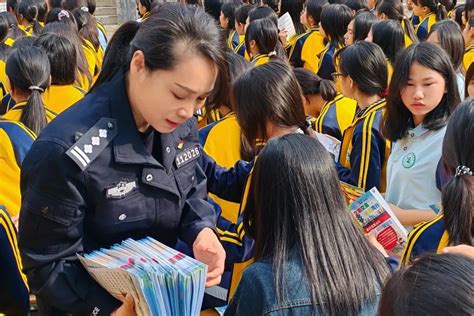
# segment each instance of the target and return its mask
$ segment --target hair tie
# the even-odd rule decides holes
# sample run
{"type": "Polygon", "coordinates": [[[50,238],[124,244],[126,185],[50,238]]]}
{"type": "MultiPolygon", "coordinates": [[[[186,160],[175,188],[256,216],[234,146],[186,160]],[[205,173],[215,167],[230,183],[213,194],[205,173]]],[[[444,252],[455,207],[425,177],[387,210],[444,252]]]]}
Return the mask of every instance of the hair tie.
{"type": "Polygon", "coordinates": [[[60,22],[62,18],[65,17],[70,18],[69,12],[68,12],[65,10],[61,10],[58,14],[58,19],[60,22]]]}
{"type": "Polygon", "coordinates": [[[277,56],[277,55],[276,51],[272,51],[268,53],[268,57],[277,56]]]}
{"type": "Polygon", "coordinates": [[[460,177],[467,174],[467,175],[472,176],[473,174],[473,173],[470,169],[470,168],[466,166],[461,165],[457,167],[456,170],[454,177],[460,177]]]}
{"type": "Polygon", "coordinates": [[[44,92],[44,89],[38,86],[30,86],[28,89],[32,91],[36,91],[35,90],[37,91],[44,92]]]}
{"type": "Polygon", "coordinates": [[[89,13],[89,11],[88,7],[84,6],[80,8],[82,9],[81,10],[85,12],[89,13]]]}
{"type": "Polygon", "coordinates": [[[386,88],[381,92],[380,92],[379,96],[382,98],[386,98],[388,95],[388,89],[386,88]]]}

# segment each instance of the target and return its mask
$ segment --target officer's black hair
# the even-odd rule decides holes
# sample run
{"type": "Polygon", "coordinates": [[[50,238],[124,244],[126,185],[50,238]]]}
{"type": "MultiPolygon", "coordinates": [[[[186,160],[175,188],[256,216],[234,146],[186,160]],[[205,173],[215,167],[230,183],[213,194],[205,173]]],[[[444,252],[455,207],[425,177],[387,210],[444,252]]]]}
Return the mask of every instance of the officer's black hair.
{"type": "Polygon", "coordinates": [[[74,83],[76,78],[76,51],[74,46],[70,40],[62,36],[50,33],[44,33],[36,39],[34,45],[43,49],[47,53],[51,66],[51,85],[70,85],[74,83]]]}
{"type": "Polygon", "coordinates": [[[344,36],[347,31],[348,25],[352,19],[352,13],[350,8],[343,4],[331,4],[322,8],[320,24],[326,34],[326,39],[333,44],[336,44],[342,46],[344,45],[344,36]]]}
{"type": "MultiPolygon", "coordinates": [[[[13,50],[8,58],[6,65],[6,74],[12,87],[21,91],[22,93],[29,94],[27,102],[22,112],[20,121],[37,134],[47,125],[45,108],[42,99],[42,93],[48,88],[50,79],[50,64],[45,52],[38,48],[31,46],[23,46],[13,50]]],[[[23,100],[14,100],[18,102],[23,100]]]]}
{"type": "MultiPolygon", "coordinates": [[[[220,31],[212,17],[205,13],[203,9],[199,7],[173,3],[165,3],[156,7],[148,19],[143,22],[128,22],[122,25],[115,33],[108,45],[104,58],[102,69],[94,86],[94,88],[109,80],[121,69],[128,70],[133,54],[139,50],[144,54],[145,65],[150,71],[159,70],[170,70],[174,68],[179,59],[180,53],[175,51],[177,43],[185,43],[188,51],[195,55],[202,56],[210,60],[221,70],[224,62],[223,51],[223,43],[220,39],[220,31]]],[[[220,88],[216,86],[216,91],[220,88]]]]}
{"type": "Polygon", "coordinates": [[[279,14],[279,16],[281,16],[287,12],[288,12],[292,20],[295,27],[295,30],[297,34],[301,34],[305,32],[305,28],[304,26],[300,21],[300,16],[304,6],[305,1],[303,0],[281,0],[281,6],[279,14]]]}
{"type": "Polygon", "coordinates": [[[359,41],[339,51],[336,57],[340,58],[340,71],[343,76],[350,76],[353,81],[361,92],[370,96],[376,95],[383,96],[386,91],[388,78],[386,58],[381,48],[376,44],[364,41],[359,41]]]}
{"type": "Polygon", "coordinates": [[[463,60],[464,52],[464,40],[462,32],[457,23],[451,20],[445,20],[436,23],[433,25],[428,36],[428,37],[434,32],[436,32],[438,37],[440,46],[447,52],[451,59],[454,68],[457,72],[460,68],[463,60]]]}
{"type": "Polygon", "coordinates": [[[399,22],[394,20],[383,20],[377,22],[373,24],[371,28],[372,36],[372,42],[376,44],[381,47],[385,55],[389,61],[393,65],[395,62],[397,57],[404,48],[405,44],[404,32],[399,22]]]}
{"type": "Polygon", "coordinates": [[[89,13],[80,8],[75,8],[72,12],[76,21],[78,29],[79,34],[82,38],[87,40],[93,45],[96,52],[100,46],[98,30],[97,23],[95,17],[89,13]]]}
{"type": "Polygon", "coordinates": [[[427,42],[412,45],[406,49],[402,51],[395,64],[389,88],[385,113],[383,117],[382,132],[385,138],[393,142],[403,138],[408,134],[408,130],[414,127],[413,118],[411,113],[403,103],[401,96],[401,91],[407,86],[411,67],[415,62],[427,68],[440,74],[444,78],[446,92],[438,105],[429,113],[425,117],[423,121],[423,127],[429,130],[438,130],[446,125],[448,119],[451,114],[460,100],[455,71],[451,62],[450,58],[444,50],[437,45],[427,42]]]}
{"type": "Polygon", "coordinates": [[[369,11],[360,11],[358,12],[357,12],[353,20],[354,20],[353,27],[353,40],[354,42],[359,41],[364,41],[367,36],[372,26],[377,20],[376,16],[371,12],[369,11]]]}
{"type": "MultiPolygon", "coordinates": [[[[79,35],[75,24],[67,23],[62,22],[66,20],[69,21],[69,19],[64,18],[59,22],[53,22],[46,24],[46,25],[43,31],[45,33],[51,33],[63,36],[70,40],[74,46],[76,51],[76,58],[77,72],[76,81],[79,85],[82,80],[86,80],[90,83],[92,83],[92,74],[89,72],[87,60],[85,56],[83,46],[82,48],[83,40],[79,35]]],[[[74,16],[71,14],[72,18],[74,16]]]]}
{"type": "Polygon", "coordinates": [[[348,0],[343,3],[346,5],[355,13],[356,13],[361,10],[368,10],[367,0],[348,0]]]}
{"type": "Polygon", "coordinates": [[[275,25],[278,29],[278,17],[275,12],[275,11],[268,7],[267,7],[261,6],[263,7],[258,7],[252,10],[248,13],[248,17],[249,23],[250,23],[259,19],[266,19],[264,18],[271,20],[275,25]]]}
{"type": "Polygon", "coordinates": [[[421,6],[427,7],[432,14],[433,12],[436,16],[436,21],[440,21],[446,19],[447,15],[447,10],[443,3],[445,3],[443,1],[439,0],[413,0],[414,4],[421,6]]]}
{"type": "Polygon", "coordinates": [[[272,278],[266,286],[271,287],[275,290],[275,306],[281,306],[289,292],[296,290],[285,283],[290,277],[286,275],[290,262],[298,262],[302,275],[299,285],[307,293],[312,310],[301,314],[310,315],[360,315],[366,305],[375,304],[381,288],[389,274],[388,266],[383,256],[365,237],[353,222],[350,214],[346,208],[346,204],[332,157],[317,139],[296,133],[290,133],[270,140],[259,154],[252,174],[249,193],[243,215],[243,230],[255,239],[254,257],[256,261],[267,260],[271,263],[272,278]]]}
{"type": "Polygon", "coordinates": [[[452,254],[429,254],[415,261],[412,266],[402,268],[394,273],[384,286],[379,307],[378,315],[389,316],[416,315],[431,315],[435,316],[448,315],[474,315],[473,286],[474,260],[465,256],[452,254]]]}
{"type": "Polygon", "coordinates": [[[37,0],[37,4],[38,10],[37,20],[44,23],[46,19],[46,17],[48,10],[48,6],[45,0],[37,0]]]}
{"type": "Polygon", "coordinates": [[[38,20],[38,8],[37,1],[35,0],[21,0],[17,7],[17,15],[22,17],[32,25],[32,34],[37,35],[41,32],[42,28],[38,20]]]}
{"type": "Polygon", "coordinates": [[[235,29],[235,18],[234,14],[236,10],[240,8],[240,6],[242,5],[231,2],[227,2],[229,3],[224,3],[221,8],[222,13],[228,20],[228,25],[227,30],[231,30],[235,29]]]}
{"type": "Polygon", "coordinates": [[[419,42],[413,27],[413,25],[409,19],[405,16],[404,11],[403,3],[398,0],[384,0],[377,4],[376,11],[378,15],[384,14],[389,19],[398,21],[403,24],[405,34],[409,37],[411,41],[415,44],[419,42]]]}
{"type": "Polygon", "coordinates": [[[474,134],[474,99],[469,98],[457,106],[451,117],[447,127],[443,142],[442,157],[443,163],[445,168],[451,176],[449,180],[442,189],[442,201],[444,218],[449,238],[449,245],[453,246],[463,244],[474,246],[474,176],[468,174],[455,176],[457,169],[461,166],[468,167],[472,172],[474,169],[474,141],[472,137],[474,134]]]}
{"type": "Polygon", "coordinates": [[[266,128],[268,123],[283,128],[290,128],[294,127],[301,128],[305,133],[309,132],[305,116],[303,105],[302,91],[294,74],[289,64],[278,60],[273,60],[257,67],[253,67],[242,74],[234,83],[232,97],[233,107],[244,138],[253,150],[253,155],[257,154],[258,149],[257,140],[258,139],[264,142],[268,140],[267,130],[266,128]]]}
{"type": "Polygon", "coordinates": [[[249,12],[255,8],[253,5],[249,4],[245,5],[244,5],[237,9],[234,14],[235,16],[235,21],[241,24],[246,24],[246,22],[249,12]]]}
{"type": "Polygon", "coordinates": [[[336,97],[337,93],[334,82],[331,80],[324,79],[315,74],[309,70],[304,68],[294,68],[294,73],[297,80],[302,90],[304,96],[315,95],[320,95],[324,101],[331,101],[336,97]]]}
{"type": "Polygon", "coordinates": [[[318,26],[320,22],[321,14],[323,7],[329,5],[328,1],[326,0],[308,0],[306,3],[306,12],[307,16],[311,16],[314,21],[314,26],[318,26]]]}
{"type": "Polygon", "coordinates": [[[271,58],[277,57],[282,58],[286,58],[286,55],[283,50],[278,50],[277,47],[279,44],[278,29],[271,20],[264,18],[266,19],[259,19],[251,22],[247,27],[245,35],[245,43],[247,51],[250,55],[250,42],[255,41],[259,54],[267,54],[272,53],[277,54],[270,57],[271,58]],[[280,52],[283,51],[283,54],[280,52]]]}

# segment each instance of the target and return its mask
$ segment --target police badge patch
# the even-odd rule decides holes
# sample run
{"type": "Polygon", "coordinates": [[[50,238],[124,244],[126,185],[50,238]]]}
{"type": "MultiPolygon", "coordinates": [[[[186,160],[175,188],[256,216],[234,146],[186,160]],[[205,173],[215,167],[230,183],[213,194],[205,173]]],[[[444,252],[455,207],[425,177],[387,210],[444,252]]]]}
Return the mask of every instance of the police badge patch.
{"type": "Polygon", "coordinates": [[[137,188],[136,181],[126,182],[128,181],[120,181],[118,184],[113,186],[106,189],[106,198],[119,199],[123,198],[137,188]]]}

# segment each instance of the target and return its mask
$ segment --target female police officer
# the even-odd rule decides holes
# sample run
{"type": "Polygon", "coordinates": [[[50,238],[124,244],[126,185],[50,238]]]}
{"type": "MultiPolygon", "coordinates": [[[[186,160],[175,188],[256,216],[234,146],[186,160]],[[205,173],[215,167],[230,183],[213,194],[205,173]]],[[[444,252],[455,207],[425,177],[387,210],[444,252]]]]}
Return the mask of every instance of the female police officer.
{"type": "MultiPolygon", "coordinates": [[[[221,62],[219,33],[212,19],[200,9],[168,4],[162,6],[143,23],[128,22],[118,30],[109,45],[101,75],[91,93],[52,122],[42,133],[23,162],[22,179],[23,198],[20,219],[20,247],[31,290],[37,295],[41,311],[49,315],[65,312],[82,315],[108,315],[121,304],[94,282],[76,259],[74,254],[108,246],[129,237],[136,239],[151,236],[170,246],[174,246],[178,237],[193,247],[195,257],[209,265],[207,286],[218,284],[222,273],[225,254],[213,230],[215,223],[212,207],[206,202],[206,179],[196,162],[200,154],[195,119],[189,120],[213,89],[221,62]]],[[[118,311],[123,312],[125,303],[118,311]]]]}

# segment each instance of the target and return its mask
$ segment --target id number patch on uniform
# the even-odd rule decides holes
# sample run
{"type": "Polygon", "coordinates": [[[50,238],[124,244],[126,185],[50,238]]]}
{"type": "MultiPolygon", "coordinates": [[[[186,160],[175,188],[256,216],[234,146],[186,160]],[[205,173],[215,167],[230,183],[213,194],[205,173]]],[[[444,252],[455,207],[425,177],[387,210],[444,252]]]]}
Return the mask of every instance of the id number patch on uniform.
{"type": "Polygon", "coordinates": [[[175,161],[176,163],[176,167],[179,168],[197,159],[201,156],[200,148],[199,145],[196,145],[191,147],[184,149],[176,155],[175,161]]]}

